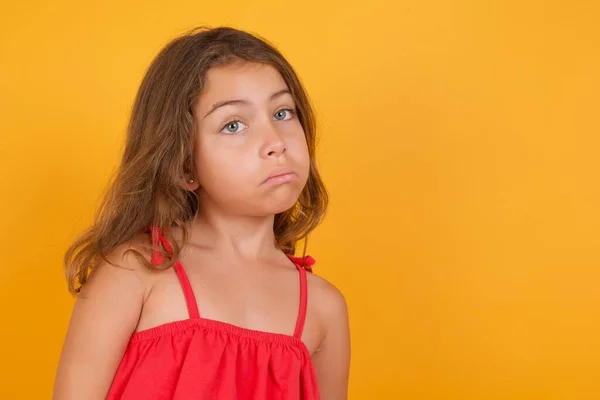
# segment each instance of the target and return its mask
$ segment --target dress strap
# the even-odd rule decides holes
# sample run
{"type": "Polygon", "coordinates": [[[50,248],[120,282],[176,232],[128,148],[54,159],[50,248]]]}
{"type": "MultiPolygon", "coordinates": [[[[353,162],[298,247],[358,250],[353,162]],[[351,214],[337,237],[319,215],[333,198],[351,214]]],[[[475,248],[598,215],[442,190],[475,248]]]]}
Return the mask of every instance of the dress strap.
{"type": "Polygon", "coordinates": [[[307,311],[308,292],[307,289],[307,271],[312,272],[312,265],[314,265],[315,261],[311,256],[301,257],[296,257],[289,255],[286,256],[294,263],[299,272],[300,280],[300,305],[294,334],[294,338],[301,339],[305,323],[307,311]]]}
{"type": "MultiPolygon", "coordinates": [[[[200,316],[196,299],[188,277],[182,264],[179,259],[175,261],[174,268],[181,286],[185,299],[190,319],[199,319],[200,316]]],[[[174,253],[173,248],[164,235],[157,226],[151,226],[150,228],[152,239],[152,264],[155,266],[159,265],[165,260],[160,250],[161,243],[170,258],[174,253]]]]}

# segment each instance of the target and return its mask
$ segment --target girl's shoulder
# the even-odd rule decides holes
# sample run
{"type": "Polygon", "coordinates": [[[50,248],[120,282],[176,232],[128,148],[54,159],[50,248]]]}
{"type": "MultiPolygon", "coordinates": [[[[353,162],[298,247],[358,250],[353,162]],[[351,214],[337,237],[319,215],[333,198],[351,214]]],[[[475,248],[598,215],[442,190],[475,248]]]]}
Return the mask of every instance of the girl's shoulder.
{"type": "Polygon", "coordinates": [[[338,319],[340,315],[347,315],[347,306],[345,298],[340,289],[326,279],[314,273],[307,274],[308,292],[308,304],[309,310],[315,312],[319,315],[319,319],[325,323],[338,319]]]}
{"type": "Polygon", "coordinates": [[[149,292],[156,277],[156,271],[148,267],[151,259],[151,250],[148,244],[148,236],[144,234],[139,234],[130,240],[117,246],[111,251],[103,256],[96,266],[92,269],[88,281],[83,287],[80,295],[85,295],[86,292],[94,291],[117,290],[130,290],[133,292],[141,292],[145,298],[149,292]]]}

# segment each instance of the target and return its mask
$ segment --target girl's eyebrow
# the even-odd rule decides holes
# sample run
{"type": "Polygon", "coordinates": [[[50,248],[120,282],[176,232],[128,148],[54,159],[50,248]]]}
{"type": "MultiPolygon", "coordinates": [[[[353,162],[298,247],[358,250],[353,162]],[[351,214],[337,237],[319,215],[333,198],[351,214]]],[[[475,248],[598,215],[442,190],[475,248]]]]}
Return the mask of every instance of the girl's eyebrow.
{"type": "MultiPolygon", "coordinates": [[[[217,109],[224,106],[231,105],[246,105],[250,104],[250,101],[243,99],[236,99],[234,100],[226,100],[218,102],[213,105],[211,109],[203,118],[205,118],[212,113],[217,109]]],[[[285,94],[292,94],[287,88],[279,91],[275,93],[270,97],[270,101],[271,101],[285,94]]]]}

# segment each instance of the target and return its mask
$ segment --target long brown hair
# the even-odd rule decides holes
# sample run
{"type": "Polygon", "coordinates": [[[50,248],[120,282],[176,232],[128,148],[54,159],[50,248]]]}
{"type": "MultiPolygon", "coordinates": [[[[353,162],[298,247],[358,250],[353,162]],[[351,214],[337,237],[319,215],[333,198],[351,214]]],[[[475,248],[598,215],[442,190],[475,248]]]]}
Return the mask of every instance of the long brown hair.
{"type": "MultiPolygon", "coordinates": [[[[148,68],[136,96],[128,126],[125,148],[119,168],[103,199],[92,224],[67,250],[64,261],[69,290],[75,295],[81,290],[93,268],[118,246],[131,240],[150,226],[155,226],[162,230],[174,246],[174,255],[166,258],[161,268],[170,268],[179,255],[180,249],[170,233],[170,227],[181,227],[184,244],[188,235],[187,224],[196,216],[200,205],[195,193],[186,190],[180,185],[194,169],[193,151],[195,139],[194,109],[204,86],[206,72],[211,68],[241,60],[271,65],[279,71],[287,85],[297,106],[298,116],[305,133],[311,162],[308,181],[294,207],[275,216],[274,229],[277,245],[286,253],[293,254],[298,241],[306,238],[322,219],[327,207],[328,197],[315,162],[315,140],[316,128],[313,111],[304,88],[292,67],[275,47],[260,37],[229,27],[210,28],[198,27],[173,40],[162,49],[148,68]]],[[[154,266],[136,250],[131,249],[149,269],[154,266]]]]}

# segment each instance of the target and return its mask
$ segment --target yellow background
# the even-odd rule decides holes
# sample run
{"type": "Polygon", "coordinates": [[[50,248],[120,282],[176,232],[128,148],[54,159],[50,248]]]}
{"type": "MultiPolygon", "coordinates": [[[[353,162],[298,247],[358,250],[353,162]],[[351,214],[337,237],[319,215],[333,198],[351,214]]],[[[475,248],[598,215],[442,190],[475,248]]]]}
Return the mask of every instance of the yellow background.
{"type": "Polygon", "coordinates": [[[600,3],[596,1],[511,0],[507,1],[450,0],[330,2],[208,1],[107,1],[94,3],[63,1],[14,2],[3,6],[0,21],[0,206],[2,266],[0,270],[0,399],[50,399],[55,369],[72,304],[61,271],[62,254],[75,235],[89,222],[99,197],[117,163],[130,107],[143,73],[156,53],[172,38],[193,26],[229,24],[259,33],[275,42],[297,69],[315,103],[321,127],[320,162],[332,199],[329,217],[310,239],[310,253],[318,259],[318,272],[341,288],[350,304],[353,351],[350,398],[359,399],[600,399],[600,138],[600,3]]]}

